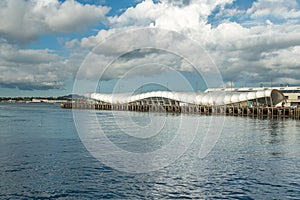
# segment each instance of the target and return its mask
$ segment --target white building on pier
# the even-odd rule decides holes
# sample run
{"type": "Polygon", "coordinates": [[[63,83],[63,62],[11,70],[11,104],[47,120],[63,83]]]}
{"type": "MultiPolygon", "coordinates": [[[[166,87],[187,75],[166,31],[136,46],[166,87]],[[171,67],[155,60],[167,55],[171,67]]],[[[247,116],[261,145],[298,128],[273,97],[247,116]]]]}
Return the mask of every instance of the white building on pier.
{"type": "Polygon", "coordinates": [[[169,105],[180,106],[194,105],[211,106],[234,105],[245,106],[274,106],[286,101],[284,94],[280,91],[276,89],[272,89],[241,91],[229,91],[221,89],[211,89],[201,93],[197,92],[184,92],[162,91],[155,91],[136,94],[113,94],[93,93],[88,95],[89,98],[96,100],[103,104],[120,105],[128,104],[145,105],[152,105],[171,106],[169,105]]]}

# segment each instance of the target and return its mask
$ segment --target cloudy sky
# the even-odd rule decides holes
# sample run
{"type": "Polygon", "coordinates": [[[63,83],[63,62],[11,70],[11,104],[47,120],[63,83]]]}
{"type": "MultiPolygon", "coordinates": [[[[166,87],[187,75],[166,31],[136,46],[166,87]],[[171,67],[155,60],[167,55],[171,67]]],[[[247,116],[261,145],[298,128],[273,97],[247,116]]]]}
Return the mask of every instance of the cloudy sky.
{"type": "Polygon", "coordinates": [[[210,82],[216,78],[218,72],[225,84],[233,82],[235,86],[284,85],[300,85],[300,0],[144,0],[68,0],[64,1],[54,0],[0,0],[0,96],[56,96],[72,93],[75,78],[80,83],[82,94],[94,88],[94,82],[100,80],[100,85],[101,92],[110,92],[117,89],[122,91],[139,88],[144,84],[164,82],[164,86],[172,87],[181,91],[179,76],[173,75],[180,73],[189,81],[194,89],[210,86],[210,82]],[[202,48],[195,49],[197,45],[202,48]]]}

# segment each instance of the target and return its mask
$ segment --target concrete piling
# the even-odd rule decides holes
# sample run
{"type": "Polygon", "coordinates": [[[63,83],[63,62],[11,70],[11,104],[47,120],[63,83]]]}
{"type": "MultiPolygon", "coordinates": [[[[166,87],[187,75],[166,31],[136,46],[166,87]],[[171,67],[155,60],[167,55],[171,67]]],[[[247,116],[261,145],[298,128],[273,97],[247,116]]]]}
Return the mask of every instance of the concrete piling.
{"type": "Polygon", "coordinates": [[[176,105],[144,105],[131,103],[129,104],[113,104],[95,102],[91,101],[92,102],[81,100],[74,100],[76,101],[62,103],[60,107],[67,109],[84,109],[107,110],[123,110],[141,112],[156,112],[179,113],[191,114],[212,115],[217,115],[240,116],[244,116],[262,118],[287,118],[300,119],[300,108],[282,107],[261,107],[233,106],[217,106],[195,105],[186,105],[182,106],[176,105]]]}

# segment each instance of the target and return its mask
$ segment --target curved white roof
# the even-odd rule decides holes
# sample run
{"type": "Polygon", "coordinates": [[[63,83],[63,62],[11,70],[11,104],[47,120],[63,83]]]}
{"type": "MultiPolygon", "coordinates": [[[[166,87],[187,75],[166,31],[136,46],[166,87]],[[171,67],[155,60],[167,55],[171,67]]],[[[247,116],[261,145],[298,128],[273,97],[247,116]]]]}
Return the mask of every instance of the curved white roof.
{"type": "Polygon", "coordinates": [[[201,93],[183,92],[161,91],[157,91],[149,92],[138,94],[110,94],[92,93],[88,95],[90,98],[112,104],[122,104],[129,103],[140,100],[153,97],[158,97],[171,99],[173,100],[190,104],[203,105],[226,105],[251,100],[258,98],[270,97],[272,99],[273,105],[275,105],[285,100],[284,94],[278,90],[275,89],[271,90],[260,91],[248,92],[221,92],[219,91],[215,92],[201,93]]]}
{"type": "Polygon", "coordinates": [[[225,105],[230,104],[231,104],[231,96],[233,95],[228,94],[224,96],[224,103],[225,105]]]}

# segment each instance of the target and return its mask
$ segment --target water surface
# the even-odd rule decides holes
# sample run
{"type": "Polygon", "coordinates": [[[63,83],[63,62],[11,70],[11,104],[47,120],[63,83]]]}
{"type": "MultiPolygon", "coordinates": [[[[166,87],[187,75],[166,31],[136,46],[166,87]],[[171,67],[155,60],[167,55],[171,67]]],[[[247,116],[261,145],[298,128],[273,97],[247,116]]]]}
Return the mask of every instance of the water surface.
{"type": "MultiPolygon", "coordinates": [[[[39,104],[7,104],[1,103],[0,111],[0,199],[8,199],[37,198],[54,199],[58,198],[67,199],[81,198],[96,199],[102,198],[125,199],[139,199],[143,198],[152,199],[172,198],[221,199],[231,198],[242,199],[298,199],[300,195],[300,121],[288,119],[281,120],[259,119],[243,117],[226,117],[225,125],[218,141],[213,150],[203,160],[198,157],[200,143],[203,139],[201,135],[197,137],[187,151],[177,160],[166,167],[156,171],[139,174],[122,172],[105,165],[93,157],[86,149],[76,131],[71,110],[60,109],[59,105],[39,104]]],[[[142,144],[137,144],[136,140],[107,125],[114,120],[110,111],[98,111],[97,116],[100,123],[105,122],[106,126],[102,126],[110,139],[120,147],[133,152],[142,152],[153,151],[165,145],[175,136],[169,131],[168,135],[153,137],[142,144]]],[[[207,123],[211,118],[208,116],[171,115],[166,117],[172,122],[182,118],[198,117],[203,121],[202,128],[207,128],[207,123]]],[[[131,117],[141,126],[146,126],[149,121],[149,115],[145,113],[132,113],[131,117]]],[[[168,130],[176,129],[177,123],[168,123],[168,130]]],[[[120,111],[114,114],[120,119],[125,116],[120,111]]]]}

